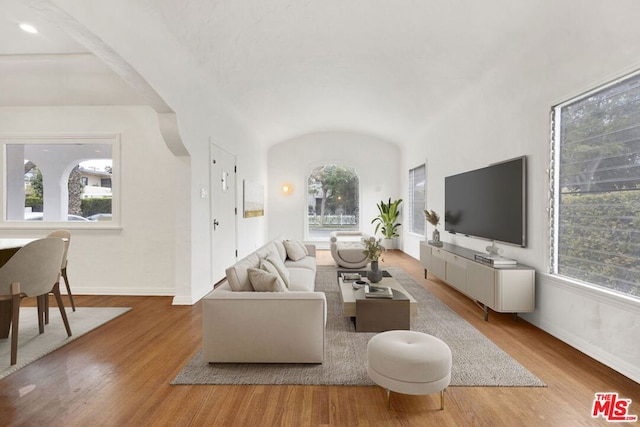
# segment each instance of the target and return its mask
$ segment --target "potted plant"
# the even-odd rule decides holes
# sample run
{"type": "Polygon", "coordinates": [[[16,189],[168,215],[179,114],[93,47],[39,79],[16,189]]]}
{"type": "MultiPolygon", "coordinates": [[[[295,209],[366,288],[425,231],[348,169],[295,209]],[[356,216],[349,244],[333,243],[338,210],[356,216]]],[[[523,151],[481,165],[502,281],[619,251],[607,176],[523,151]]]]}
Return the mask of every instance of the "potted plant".
{"type": "Polygon", "coordinates": [[[379,211],[379,215],[371,221],[371,224],[377,223],[374,234],[375,234],[380,230],[385,240],[385,247],[389,249],[393,248],[393,243],[392,239],[399,236],[397,229],[402,224],[397,221],[400,216],[400,212],[399,207],[403,200],[402,199],[398,199],[392,202],[390,197],[388,203],[381,201],[377,206],[379,211]]]}
{"type": "Polygon", "coordinates": [[[432,236],[432,240],[427,243],[436,246],[442,246],[442,242],[440,240],[440,234],[437,228],[440,220],[440,216],[436,212],[432,210],[424,210],[424,214],[427,221],[435,227],[436,227],[433,232],[432,236]]]}
{"type": "Polygon", "coordinates": [[[367,238],[362,238],[362,241],[365,248],[364,253],[370,261],[371,266],[371,270],[367,272],[367,277],[371,283],[375,283],[379,282],[382,278],[383,274],[381,270],[379,270],[379,260],[385,250],[381,243],[381,239],[377,239],[372,236],[367,238]]]}

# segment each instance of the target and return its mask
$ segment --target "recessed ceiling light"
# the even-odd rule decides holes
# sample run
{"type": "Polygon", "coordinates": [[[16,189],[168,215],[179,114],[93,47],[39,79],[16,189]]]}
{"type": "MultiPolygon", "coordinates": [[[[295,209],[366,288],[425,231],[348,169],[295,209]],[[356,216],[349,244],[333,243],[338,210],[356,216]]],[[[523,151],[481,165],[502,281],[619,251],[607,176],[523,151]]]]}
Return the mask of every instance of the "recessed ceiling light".
{"type": "Polygon", "coordinates": [[[38,31],[35,27],[30,24],[24,23],[23,23],[19,26],[23,31],[34,34],[38,33],[38,31]]]}

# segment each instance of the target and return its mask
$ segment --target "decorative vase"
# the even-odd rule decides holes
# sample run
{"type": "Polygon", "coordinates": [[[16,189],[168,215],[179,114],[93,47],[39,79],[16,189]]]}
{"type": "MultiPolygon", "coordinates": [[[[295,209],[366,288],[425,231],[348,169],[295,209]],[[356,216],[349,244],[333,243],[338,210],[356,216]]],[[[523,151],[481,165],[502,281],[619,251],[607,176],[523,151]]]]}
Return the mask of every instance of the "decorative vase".
{"type": "Polygon", "coordinates": [[[443,244],[440,240],[440,234],[438,230],[436,229],[435,228],[432,234],[432,241],[431,239],[428,243],[434,246],[438,246],[439,247],[443,246],[443,244]]]}
{"type": "Polygon", "coordinates": [[[377,283],[381,281],[383,276],[383,274],[381,270],[379,270],[379,266],[378,261],[371,261],[371,270],[367,271],[367,277],[371,283],[377,283]]]}

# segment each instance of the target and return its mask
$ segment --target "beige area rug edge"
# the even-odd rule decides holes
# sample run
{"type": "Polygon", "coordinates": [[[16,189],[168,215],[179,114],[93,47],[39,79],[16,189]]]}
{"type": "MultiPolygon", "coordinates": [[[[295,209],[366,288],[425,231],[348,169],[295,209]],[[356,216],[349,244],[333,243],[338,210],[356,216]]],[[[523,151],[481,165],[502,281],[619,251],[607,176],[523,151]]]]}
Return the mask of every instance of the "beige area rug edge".
{"type": "MultiPolygon", "coordinates": [[[[348,385],[365,386],[374,385],[366,373],[366,344],[375,333],[355,333],[352,321],[341,316],[335,267],[318,266],[316,289],[324,291],[327,297],[328,314],[325,362],[321,364],[208,364],[203,361],[201,350],[191,359],[170,384],[288,384],[311,385],[348,385]]],[[[544,383],[487,338],[399,268],[388,267],[389,272],[419,301],[418,315],[412,318],[411,328],[439,337],[449,344],[453,355],[452,386],[545,387],[544,383]]]]}
{"type": "Polygon", "coordinates": [[[67,308],[67,315],[73,335],[68,337],[58,308],[54,304],[51,308],[49,324],[45,326],[45,331],[42,335],[38,333],[36,309],[31,307],[23,307],[20,311],[18,355],[17,365],[10,366],[10,337],[6,339],[0,339],[0,380],[48,354],[81,337],[114,319],[130,311],[131,307],[77,307],[75,312],[67,308]]]}

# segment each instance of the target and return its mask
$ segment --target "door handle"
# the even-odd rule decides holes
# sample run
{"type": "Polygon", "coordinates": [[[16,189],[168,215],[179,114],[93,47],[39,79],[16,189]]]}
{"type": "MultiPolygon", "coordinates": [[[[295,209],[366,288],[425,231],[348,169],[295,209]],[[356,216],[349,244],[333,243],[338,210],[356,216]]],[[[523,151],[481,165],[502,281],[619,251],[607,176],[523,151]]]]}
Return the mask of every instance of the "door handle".
{"type": "Polygon", "coordinates": [[[219,223],[217,219],[214,219],[213,223],[214,229],[215,231],[217,228],[218,225],[219,227],[219,223]]]}

